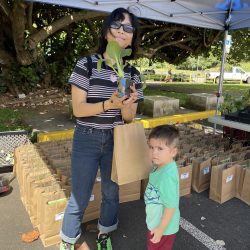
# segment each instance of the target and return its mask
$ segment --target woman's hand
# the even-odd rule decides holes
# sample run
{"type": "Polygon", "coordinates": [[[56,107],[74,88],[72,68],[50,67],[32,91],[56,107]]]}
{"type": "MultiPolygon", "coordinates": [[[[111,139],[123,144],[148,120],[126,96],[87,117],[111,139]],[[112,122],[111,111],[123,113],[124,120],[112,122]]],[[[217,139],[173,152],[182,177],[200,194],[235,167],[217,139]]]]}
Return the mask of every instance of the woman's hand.
{"type": "Polygon", "coordinates": [[[132,86],[130,86],[131,91],[130,96],[129,98],[123,101],[124,108],[125,107],[127,107],[136,102],[138,98],[138,93],[135,87],[135,83],[134,82],[132,86]]]}
{"type": "Polygon", "coordinates": [[[138,92],[136,90],[134,82],[132,86],[130,86],[131,92],[130,96],[129,97],[127,96],[120,97],[117,90],[114,92],[109,100],[109,109],[122,109],[130,107],[133,103],[135,103],[138,97],[138,92]]]}
{"type": "Polygon", "coordinates": [[[139,104],[135,103],[138,97],[138,92],[136,90],[135,85],[134,83],[131,87],[130,85],[131,93],[129,97],[123,101],[123,107],[121,109],[121,113],[124,121],[128,123],[131,122],[132,122],[136,115],[137,105],[139,104]]]}
{"type": "Polygon", "coordinates": [[[112,95],[110,99],[108,100],[109,102],[109,109],[122,109],[124,106],[125,98],[126,100],[127,96],[120,97],[117,90],[112,94],[112,95]]]}

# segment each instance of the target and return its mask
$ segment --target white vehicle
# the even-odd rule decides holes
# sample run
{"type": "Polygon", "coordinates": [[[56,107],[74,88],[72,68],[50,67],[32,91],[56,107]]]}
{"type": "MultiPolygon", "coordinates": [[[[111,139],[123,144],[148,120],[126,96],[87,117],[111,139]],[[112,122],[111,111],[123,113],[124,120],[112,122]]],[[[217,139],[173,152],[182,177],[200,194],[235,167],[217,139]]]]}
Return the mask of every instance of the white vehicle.
{"type": "MultiPolygon", "coordinates": [[[[239,67],[232,67],[232,68],[231,72],[224,72],[224,80],[229,81],[242,81],[247,83],[250,84],[250,72],[246,72],[242,69],[239,67]]],[[[217,84],[219,82],[220,72],[209,72],[209,70],[206,74],[206,79],[215,80],[217,84]]]]}

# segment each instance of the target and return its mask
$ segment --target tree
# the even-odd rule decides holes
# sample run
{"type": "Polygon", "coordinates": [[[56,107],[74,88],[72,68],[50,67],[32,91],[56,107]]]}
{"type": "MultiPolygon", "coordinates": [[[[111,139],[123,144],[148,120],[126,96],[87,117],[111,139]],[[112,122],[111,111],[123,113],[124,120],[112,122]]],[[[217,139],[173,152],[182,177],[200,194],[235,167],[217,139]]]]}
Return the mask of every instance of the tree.
{"type": "MultiPolygon", "coordinates": [[[[232,36],[232,45],[229,54],[228,54],[226,59],[228,63],[233,64],[231,65],[236,64],[242,61],[249,61],[250,59],[250,55],[249,51],[250,45],[250,30],[248,29],[243,29],[241,30],[231,31],[230,33],[232,36]]],[[[216,42],[212,48],[212,54],[218,58],[221,58],[221,54],[223,42],[222,38],[216,42]]]]}
{"type": "MultiPolygon", "coordinates": [[[[80,54],[85,50],[93,50],[96,46],[95,40],[97,36],[100,19],[106,15],[102,13],[81,11],[57,6],[28,3],[22,0],[0,0],[0,63],[2,70],[2,79],[12,93],[17,94],[20,90],[24,91],[28,91],[30,87],[34,87],[39,84],[43,86],[49,85],[52,80],[58,80],[58,73],[63,74],[62,68],[67,68],[71,63],[72,58],[76,53],[80,54]],[[85,40],[86,44],[82,44],[85,40]]],[[[61,79],[62,83],[66,79],[61,79]]]]}
{"type": "Polygon", "coordinates": [[[219,65],[220,61],[221,60],[216,57],[210,52],[208,56],[199,56],[195,57],[191,56],[189,57],[183,62],[177,66],[177,69],[194,70],[202,70],[211,68],[216,66],[219,65]]]}
{"type": "Polygon", "coordinates": [[[208,30],[200,28],[193,27],[175,24],[149,20],[143,20],[141,27],[143,36],[142,37],[142,44],[143,54],[155,61],[165,61],[172,64],[178,64],[182,62],[191,55],[194,56],[200,55],[202,53],[207,54],[211,47],[211,45],[221,37],[221,31],[208,30]]]}
{"type": "MultiPolygon", "coordinates": [[[[94,52],[97,48],[99,32],[105,13],[81,10],[57,6],[34,3],[27,2],[23,0],[0,0],[0,64],[2,69],[1,80],[8,88],[11,92],[16,94],[21,91],[26,92],[37,86],[45,87],[51,84],[63,87],[77,59],[81,56],[94,52]]],[[[212,45],[218,42],[223,37],[221,32],[150,20],[140,19],[142,43],[139,50],[138,57],[147,57],[150,62],[167,62],[171,64],[178,64],[184,61],[190,56],[196,56],[201,54],[208,55],[212,45]]]]}

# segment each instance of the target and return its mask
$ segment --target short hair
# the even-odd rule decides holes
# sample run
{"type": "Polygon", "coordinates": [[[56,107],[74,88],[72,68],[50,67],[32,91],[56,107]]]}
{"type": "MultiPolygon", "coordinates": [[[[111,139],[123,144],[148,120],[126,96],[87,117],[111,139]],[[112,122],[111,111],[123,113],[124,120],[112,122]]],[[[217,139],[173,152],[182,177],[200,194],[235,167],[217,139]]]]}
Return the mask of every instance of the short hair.
{"type": "Polygon", "coordinates": [[[103,24],[99,41],[99,46],[97,52],[98,53],[102,55],[106,51],[107,41],[106,37],[108,33],[109,31],[110,33],[110,26],[113,21],[123,21],[125,18],[124,14],[128,14],[130,19],[131,25],[133,26],[134,30],[133,35],[132,42],[131,46],[129,46],[132,50],[132,52],[130,56],[128,56],[124,57],[124,60],[130,59],[134,59],[138,48],[139,32],[138,27],[139,25],[137,17],[132,13],[130,13],[127,9],[121,8],[117,8],[105,19],[103,24]]]}
{"type": "Polygon", "coordinates": [[[179,142],[179,129],[172,125],[161,125],[152,129],[149,135],[149,140],[152,139],[159,139],[164,140],[166,141],[166,145],[171,146],[177,147],[179,142]]]}

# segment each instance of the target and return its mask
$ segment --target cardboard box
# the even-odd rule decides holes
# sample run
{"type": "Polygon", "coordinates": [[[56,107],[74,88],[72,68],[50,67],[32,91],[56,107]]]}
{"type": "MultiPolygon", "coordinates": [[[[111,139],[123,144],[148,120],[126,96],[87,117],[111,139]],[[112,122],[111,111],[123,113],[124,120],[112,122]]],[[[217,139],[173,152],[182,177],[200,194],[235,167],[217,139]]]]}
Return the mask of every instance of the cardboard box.
{"type": "Polygon", "coordinates": [[[127,184],[121,185],[119,191],[119,195],[120,203],[132,201],[138,200],[140,199],[141,191],[141,181],[138,181],[127,184]]]}

